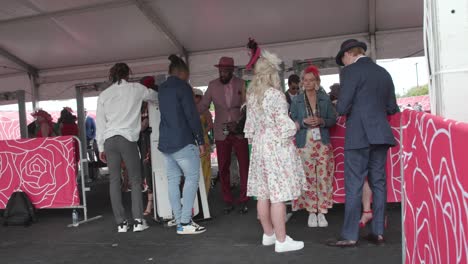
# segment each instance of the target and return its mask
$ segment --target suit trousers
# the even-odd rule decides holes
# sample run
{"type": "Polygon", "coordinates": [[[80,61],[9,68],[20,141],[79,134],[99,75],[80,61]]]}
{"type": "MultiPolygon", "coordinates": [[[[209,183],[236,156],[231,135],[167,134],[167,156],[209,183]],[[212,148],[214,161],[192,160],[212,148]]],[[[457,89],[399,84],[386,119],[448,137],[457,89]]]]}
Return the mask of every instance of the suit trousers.
{"type": "Polygon", "coordinates": [[[143,212],[142,179],[141,173],[142,173],[139,149],[138,150],[137,142],[132,142],[121,136],[114,136],[106,140],[104,144],[105,148],[105,152],[107,159],[107,163],[110,174],[110,193],[111,203],[116,223],[119,224],[123,222],[126,218],[125,210],[122,203],[121,178],[121,161],[124,161],[127,168],[131,183],[132,214],[134,219],[143,219],[143,212]]]}
{"type": "Polygon", "coordinates": [[[375,235],[383,235],[384,229],[384,218],[387,195],[386,180],[386,166],[387,154],[389,147],[388,145],[371,145],[368,148],[345,150],[345,191],[346,195],[344,224],[343,224],[341,236],[344,239],[357,241],[359,237],[359,222],[361,214],[362,192],[364,181],[367,176],[370,187],[373,193],[373,219],[371,223],[371,232],[375,235]]]}
{"type": "Polygon", "coordinates": [[[231,154],[233,147],[237,157],[239,165],[240,187],[240,193],[239,202],[243,203],[248,201],[247,192],[247,181],[249,166],[249,158],[248,143],[247,139],[238,137],[233,135],[228,135],[224,141],[216,141],[217,154],[218,158],[218,165],[220,181],[222,188],[223,199],[225,203],[230,204],[234,202],[230,187],[230,176],[231,154]]]}

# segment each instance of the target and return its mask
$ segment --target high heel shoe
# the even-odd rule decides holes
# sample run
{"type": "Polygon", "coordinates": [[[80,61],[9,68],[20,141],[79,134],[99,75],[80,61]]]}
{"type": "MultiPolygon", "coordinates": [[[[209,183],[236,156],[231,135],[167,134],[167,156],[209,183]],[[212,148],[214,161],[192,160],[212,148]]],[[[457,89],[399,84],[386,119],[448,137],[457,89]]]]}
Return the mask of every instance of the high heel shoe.
{"type": "MultiPolygon", "coordinates": [[[[366,220],[368,221],[364,221],[360,220],[359,225],[360,228],[364,228],[367,224],[368,223],[372,221],[373,217],[374,216],[370,215],[372,216],[366,220]]],[[[365,214],[372,214],[372,212],[373,214],[372,210],[368,211],[364,211],[362,212],[363,216],[365,214]]],[[[362,217],[361,218],[362,220],[362,217]]]]}
{"type": "Polygon", "coordinates": [[[148,193],[148,199],[147,206],[143,214],[145,216],[151,215],[153,211],[153,198],[152,194],[148,193]]]}
{"type": "MultiPolygon", "coordinates": [[[[371,223],[371,222],[373,218],[374,217],[370,217],[370,218],[366,220],[368,221],[362,222],[362,220],[360,220],[359,225],[360,229],[365,228],[366,225],[371,223]]],[[[389,216],[385,215],[384,222],[384,229],[387,229],[388,225],[388,217],[389,216]]],[[[363,214],[372,214],[372,210],[370,211],[363,211],[363,214]]]]}

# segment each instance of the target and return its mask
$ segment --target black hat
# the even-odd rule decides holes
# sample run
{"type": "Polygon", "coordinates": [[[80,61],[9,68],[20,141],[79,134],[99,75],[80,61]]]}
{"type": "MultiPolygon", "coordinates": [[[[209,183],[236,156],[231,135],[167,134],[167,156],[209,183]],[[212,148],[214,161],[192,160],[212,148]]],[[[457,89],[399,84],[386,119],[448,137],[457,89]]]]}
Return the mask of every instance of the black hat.
{"type": "Polygon", "coordinates": [[[342,58],[345,52],[355,47],[360,47],[364,49],[365,52],[367,49],[367,45],[363,42],[361,42],[355,39],[348,39],[341,44],[340,50],[336,56],[335,59],[337,64],[341,66],[345,66],[344,65],[342,61],[342,58]]]}

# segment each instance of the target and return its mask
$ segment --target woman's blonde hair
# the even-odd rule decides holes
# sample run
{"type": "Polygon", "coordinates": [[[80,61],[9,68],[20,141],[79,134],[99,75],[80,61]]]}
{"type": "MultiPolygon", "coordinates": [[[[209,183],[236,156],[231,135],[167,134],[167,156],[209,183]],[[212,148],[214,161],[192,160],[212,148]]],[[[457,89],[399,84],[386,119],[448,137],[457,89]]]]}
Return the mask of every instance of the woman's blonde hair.
{"type": "Polygon", "coordinates": [[[280,66],[282,62],[276,55],[265,50],[263,50],[260,57],[256,63],[254,70],[254,76],[252,82],[249,86],[247,96],[248,101],[254,100],[252,103],[259,105],[262,103],[264,96],[265,91],[270,88],[276,89],[281,91],[281,81],[279,75],[280,66]]]}

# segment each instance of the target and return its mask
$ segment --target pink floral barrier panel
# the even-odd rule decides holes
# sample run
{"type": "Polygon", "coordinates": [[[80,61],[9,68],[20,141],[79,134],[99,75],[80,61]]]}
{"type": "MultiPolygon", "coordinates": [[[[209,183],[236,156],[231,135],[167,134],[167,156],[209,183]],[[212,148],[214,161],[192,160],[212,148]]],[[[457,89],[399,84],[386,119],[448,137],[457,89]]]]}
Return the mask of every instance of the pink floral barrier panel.
{"type": "Polygon", "coordinates": [[[36,208],[65,208],[80,205],[80,202],[76,180],[77,171],[75,161],[75,154],[73,137],[57,137],[13,140],[6,140],[0,141],[0,208],[5,208],[9,198],[14,191],[20,190],[26,193],[36,208]]]}
{"type": "MultiPolygon", "coordinates": [[[[400,145],[400,125],[401,113],[399,113],[388,117],[390,123],[398,145],[389,150],[387,164],[387,202],[401,202],[401,180],[400,145]]],[[[344,180],[344,139],[346,130],[345,125],[346,121],[344,117],[340,117],[337,122],[337,125],[330,130],[331,138],[331,143],[333,147],[335,160],[335,178],[333,183],[334,191],[333,195],[334,203],[344,203],[345,199],[344,180]]]]}
{"type": "MultiPolygon", "coordinates": [[[[19,120],[19,116],[18,112],[12,111],[0,111],[0,140],[4,140],[17,139],[21,138],[19,120]]],[[[53,119],[56,123],[60,115],[60,111],[56,111],[54,112],[49,112],[53,119]]],[[[26,116],[27,120],[27,125],[35,119],[31,116],[31,112],[28,112],[26,116]]],[[[95,111],[88,111],[88,114],[95,119],[95,111]]]]}
{"type": "Polygon", "coordinates": [[[404,165],[404,223],[406,246],[406,263],[468,263],[468,140],[468,124],[443,119],[439,117],[412,111],[405,111],[403,115],[404,165]]]}
{"type": "MultiPolygon", "coordinates": [[[[15,139],[21,138],[19,122],[19,117],[18,112],[10,111],[0,111],[0,140],[4,140],[15,139]]],[[[34,118],[28,113],[26,117],[27,117],[27,122],[28,124],[34,120],[34,118]]]]}

